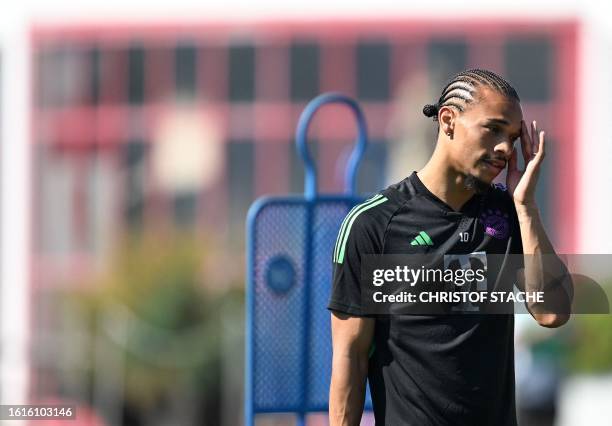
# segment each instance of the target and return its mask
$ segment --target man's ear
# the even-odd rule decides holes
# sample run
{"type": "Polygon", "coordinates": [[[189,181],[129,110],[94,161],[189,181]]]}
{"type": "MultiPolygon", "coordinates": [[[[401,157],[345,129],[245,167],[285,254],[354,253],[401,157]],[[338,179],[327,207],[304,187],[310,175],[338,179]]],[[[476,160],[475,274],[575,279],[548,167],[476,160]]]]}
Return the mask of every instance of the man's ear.
{"type": "Polygon", "coordinates": [[[455,109],[448,106],[444,106],[440,108],[438,114],[438,118],[442,132],[449,136],[452,136],[454,131],[456,113],[455,109]]]}

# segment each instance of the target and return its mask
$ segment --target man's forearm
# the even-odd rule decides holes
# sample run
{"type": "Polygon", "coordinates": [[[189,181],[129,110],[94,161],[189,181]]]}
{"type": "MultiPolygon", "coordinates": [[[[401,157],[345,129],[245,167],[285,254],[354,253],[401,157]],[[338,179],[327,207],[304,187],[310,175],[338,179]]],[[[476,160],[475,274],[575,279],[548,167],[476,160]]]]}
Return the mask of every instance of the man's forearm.
{"type": "Polygon", "coordinates": [[[355,354],[334,354],[333,360],[329,404],[329,414],[330,426],[358,426],[362,416],[365,397],[365,389],[368,366],[368,360],[367,356],[354,355],[355,354]]]}
{"type": "Polygon", "coordinates": [[[535,292],[540,291],[544,292],[544,303],[532,303],[527,306],[529,310],[540,324],[549,327],[556,327],[561,325],[569,319],[571,296],[570,291],[561,284],[565,283],[572,287],[566,267],[556,254],[542,224],[537,206],[533,205],[529,206],[516,205],[525,260],[524,283],[524,290],[528,292],[535,292]]]}

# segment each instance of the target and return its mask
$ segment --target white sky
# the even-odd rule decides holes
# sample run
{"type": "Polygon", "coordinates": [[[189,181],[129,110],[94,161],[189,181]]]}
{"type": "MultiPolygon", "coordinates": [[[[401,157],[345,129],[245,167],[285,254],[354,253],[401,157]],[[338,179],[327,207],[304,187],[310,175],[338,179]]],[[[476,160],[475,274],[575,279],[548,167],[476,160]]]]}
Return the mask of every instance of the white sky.
{"type": "Polygon", "coordinates": [[[190,0],[157,1],[145,0],[99,0],[86,2],[71,0],[35,1],[29,0],[18,2],[7,2],[0,17],[0,25],[19,16],[38,21],[55,22],[81,22],[89,20],[102,21],[107,19],[135,21],[141,21],[161,19],[214,20],[218,19],[245,20],[294,17],[292,18],[319,19],[325,17],[348,17],[373,18],[406,16],[423,17],[499,16],[538,17],[546,16],[551,18],[573,16],[585,10],[584,4],[591,4],[586,9],[592,10],[596,4],[609,9],[605,2],[564,0],[525,0],[503,1],[477,0],[438,0],[434,2],[385,0],[311,0],[307,1],[251,0],[198,1],[190,0]]]}

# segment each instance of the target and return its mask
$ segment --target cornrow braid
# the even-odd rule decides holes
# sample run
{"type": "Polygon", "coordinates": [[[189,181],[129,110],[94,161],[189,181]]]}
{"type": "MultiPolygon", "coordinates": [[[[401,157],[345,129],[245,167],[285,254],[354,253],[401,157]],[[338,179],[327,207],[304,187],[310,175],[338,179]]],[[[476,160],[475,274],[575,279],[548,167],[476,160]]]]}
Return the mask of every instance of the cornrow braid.
{"type": "Polygon", "coordinates": [[[440,97],[436,104],[426,104],[423,109],[423,114],[428,117],[433,117],[434,122],[438,120],[438,111],[444,106],[451,106],[456,108],[461,112],[465,111],[466,106],[474,101],[474,94],[479,87],[488,87],[507,97],[520,101],[519,97],[515,89],[503,78],[492,71],[480,69],[470,69],[459,73],[452,78],[443,89],[440,97]]]}

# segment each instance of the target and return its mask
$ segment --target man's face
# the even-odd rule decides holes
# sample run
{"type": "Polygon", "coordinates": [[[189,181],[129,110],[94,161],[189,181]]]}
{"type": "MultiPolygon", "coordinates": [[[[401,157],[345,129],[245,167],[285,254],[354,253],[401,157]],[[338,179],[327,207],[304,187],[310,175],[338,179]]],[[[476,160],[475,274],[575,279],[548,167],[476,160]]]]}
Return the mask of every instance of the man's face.
{"type": "Polygon", "coordinates": [[[469,105],[464,112],[456,115],[453,140],[450,144],[450,157],[454,167],[466,176],[468,184],[478,186],[488,186],[493,180],[506,166],[512,154],[514,142],[519,138],[521,131],[522,112],[519,102],[487,88],[479,88],[475,102],[469,105]]]}

